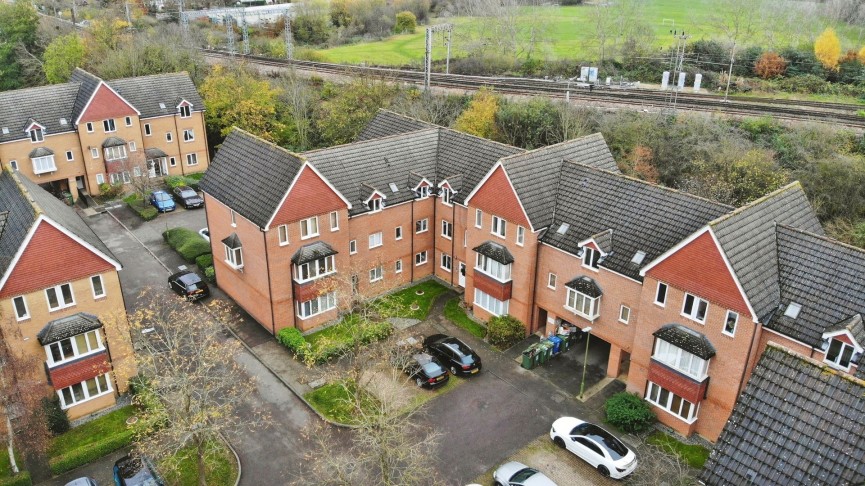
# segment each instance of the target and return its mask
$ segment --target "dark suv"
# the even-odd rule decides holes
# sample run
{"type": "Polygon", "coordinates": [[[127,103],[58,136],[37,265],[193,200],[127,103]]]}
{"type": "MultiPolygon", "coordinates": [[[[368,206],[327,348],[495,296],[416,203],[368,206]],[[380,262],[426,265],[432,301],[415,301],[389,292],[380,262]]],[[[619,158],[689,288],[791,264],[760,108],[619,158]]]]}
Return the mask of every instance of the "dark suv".
{"type": "Polygon", "coordinates": [[[457,338],[441,334],[435,334],[428,337],[424,340],[424,346],[428,352],[437,358],[450,370],[451,374],[467,376],[478,373],[482,367],[481,358],[467,345],[457,338]]]}
{"type": "Polygon", "coordinates": [[[175,200],[185,208],[188,209],[203,207],[204,203],[203,199],[194,190],[187,186],[179,186],[174,189],[173,193],[175,200]]]}

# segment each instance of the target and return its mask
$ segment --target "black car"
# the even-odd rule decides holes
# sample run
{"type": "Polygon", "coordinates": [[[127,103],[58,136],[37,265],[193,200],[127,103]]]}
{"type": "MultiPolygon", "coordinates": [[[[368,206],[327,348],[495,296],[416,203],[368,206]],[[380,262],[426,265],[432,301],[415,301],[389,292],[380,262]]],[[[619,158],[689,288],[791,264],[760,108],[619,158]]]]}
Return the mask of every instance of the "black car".
{"type": "Polygon", "coordinates": [[[186,209],[199,208],[203,207],[204,201],[194,190],[187,186],[180,186],[173,189],[173,194],[176,201],[186,209]]]}
{"type": "Polygon", "coordinates": [[[163,481],[155,471],[153,466],[149,459],[129,456],[125,456],[114,464],[113,471],[114,481],[116,486],[164,486],[163,481]]]}
{"type": "Polygon", "coordinates": [[[209,296],[210,292],[207,284],[200,276],[193,272],[187,271],[181,271],[170,276],[168,280],[169,286],[178,294],[185,297],[190,301],[198,300],[209,296]]]}
{"type": "Polygon", "coordinates": [[[447,383],[449,376],[447,371],[437,359],[426,353],[419,353],[411,356],[407,363],[403,369],[415,382],[418,387],[424,387],[433,388],[447,383]]]}
{"type": "Polygon", "coordinates": [[[424,341],[424,345],[427,351],[438,359],[450,370],[451,374],[467,376],[478,373],[482,367],[481,358],[467,345],[457,338],[441,334],[437,334],[427,337],[424,341]]]}

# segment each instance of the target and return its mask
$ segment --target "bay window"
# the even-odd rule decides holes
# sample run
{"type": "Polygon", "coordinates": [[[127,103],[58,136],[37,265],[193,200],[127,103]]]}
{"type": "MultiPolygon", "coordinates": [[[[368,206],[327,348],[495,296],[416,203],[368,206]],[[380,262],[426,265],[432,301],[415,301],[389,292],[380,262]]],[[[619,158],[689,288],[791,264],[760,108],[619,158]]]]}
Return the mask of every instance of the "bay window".
{"type": "Polygon", "coordinates": [[[697,405],[696,405],[655,383],[649,381],[647,387],[646,400],[689,423],[695,421],[697,417],[697,405]]]}
{"type": "Polygon", "coordinates": [[[476,270],[500,281],[505,282],[511,280],[511,264],[503,264],[493,259],[482,254],[477,253],[476,270]]]}
{"type": "Polygon", "coordinates": [[[474,289],[474,304],[480,307],[490,313],[497,316],[503,315],[508,313],[509,304],[509,300],[503,301],[499,300],[492,296],[476,288],[474,289]]]}
{"type": "Polygon", "coordinates": [[[71,360],[100,351],[104,349],[98,330],[93,330],[45,345],[44,347],[47,355],[49,368],[71,360]]]}
{"type": "Polygon", "coordinates": [[[662,339],[656,339],[655,346],[652,358],[678,371],[701,382],[707,375],[709,361],[701,358],[670,343],[662,339]]]}
{"type": "Polygon", "coordinates": [[[335,255],[330,255],[322,258],[295,266],[295,280],[299,282],[304,282],[316,279],[336,272],[335,265],[335,255]]]}
{"type": "Polygon", "coordinates": [[[61,408],[66,409],[72,406],[112,392],[111,381],[108,377],[108,374],[103,374],[59,390],[58,394],[61,400],[61,408]]]}
{"type": "Polygon", "coordinates": [[[592,320],[598,317],[599,313],[599,305],[600,297],[591,297],[576,290],[571,288],[567,288],[567,293],[565,305],[566,308],[587,319],[592,320]]]}
{"type": "Polygon", "coordinates": [[[297,305],[297,313],[300,318],[305,319],[333,309],[336,307],[336,292],[330,292],[318,296],[310,300],[303,302],[299,302],[297,305]]]}
{"type": "Polygon", "coordinates": [[[54,155],[46,155],[48,156],[36,157],[32,158],[33,168],[34,174],[39,174],[56,171],[56,165],[54,159],[54,155]]]}
{"type": "Polygon", "coordinates": [[[126,145],[117,145],[119,146],[107,147],[104,149],[106,161],[111,161],[116,160],[123,159],[127,157],[126,149],[126,145]]]}

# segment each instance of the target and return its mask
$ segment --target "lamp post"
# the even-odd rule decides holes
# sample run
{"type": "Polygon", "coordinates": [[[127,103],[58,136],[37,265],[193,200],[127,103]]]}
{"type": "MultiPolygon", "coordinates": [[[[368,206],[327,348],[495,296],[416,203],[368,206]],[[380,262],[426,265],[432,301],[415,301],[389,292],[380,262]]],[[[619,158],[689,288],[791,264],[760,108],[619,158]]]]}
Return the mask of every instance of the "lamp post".
{"type": "Polygon", "coordinates": [[[587,365],[587,359],[589,346],[590,334],[592,327],[588,326],[590,327],[583,328],[582,332],[586,333],[586,345],[584,357],[582,377],[581,381],[579,399],[582,400],[583,398],[585,382],[586,373],[587,365]]]}

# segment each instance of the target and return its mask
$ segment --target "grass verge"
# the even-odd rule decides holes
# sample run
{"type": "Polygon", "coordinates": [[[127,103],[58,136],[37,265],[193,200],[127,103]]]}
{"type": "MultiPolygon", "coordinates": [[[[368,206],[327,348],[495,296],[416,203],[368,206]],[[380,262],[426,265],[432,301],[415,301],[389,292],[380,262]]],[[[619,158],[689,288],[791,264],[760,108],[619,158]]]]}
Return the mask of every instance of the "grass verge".
{"type": "Polygon", "coordinates": [[[656,446],[667,452],[671,451],[684,461],[691,467],[695,469],[702,469],[709,455],[710,450],[702,446],[683,443],[672,436],[661,432],[654,432],[645,440],[648,444],[656,446]]]}
{"type": "Polygon", "coordinates": [[[394,293],[392,296],[395,302],[404,307],[401,317],[423,320],[427,317],[432,306],[436,298],[441,294],[448,290],[445,286],[433,280],[429,280],[394,293]],[[412,304],[417,304],[418,310],[412,310],[411,308],[412,304]],[[424,295],[417,295],[417,291],[422,291],[424,295]]]}
{"type": "MultiPolygon", "coordinates": [[[[28,486],[32,484],[29,472],[21,470],[18,474],[13,476],[10,462],[8,452],[4,447],[0,452],[0,486],[28,486]]],[[[22,460],[16,450],[15,454],[16,462],[19,468],[24,466],[22,460]]]]}
{"type": "Polygon", "coordinates": [[[459,304],[459,298],[457,297],[448,301],[444,308],[444,316],[459,327],[467,331],[479,339],[483,339],[486,334],[486,328],[473,320],[468,316],[463,308],[459,304]]]}
{"type": "MultiPolygon", "coordinates": [[[[162,475],[167,484],[175,486],[196,486],[198,482],[197,460],[194,445],[182,449],[172,457],[160,462],[158,467],[159,471],[164,471],[162,475]]],[[[234,455],[224,443],[220,442],[214,446],[221,448],[219,453],[211,460],[206,463],[206,485],[211,486],[233,486],[237,477],[238,467],[234,455]]]]}
{"type": "MultiPolygon", "coordinates": [[[[345,424],[351,424],[356,423],[356,415],[354,397],[358,391],[356,386],[350,383],[346,385],[340,382],[333,382],[325,385],[304,395],[305,399],[319,412],[328,419],[345,424]]],[[[361,407],[373,407],[375,398],[368,393],[364,392],[361,399],[361,407]]]]}
{"type": "Polygon", "coordinates": [[[126,406],[95,419],[54,438],[49,448],[49,464],[53,474],[60,474],[90,462],[131,443],[135,431],[126,425],[126,420],[136,414],[133,406],[126,406]]]}

